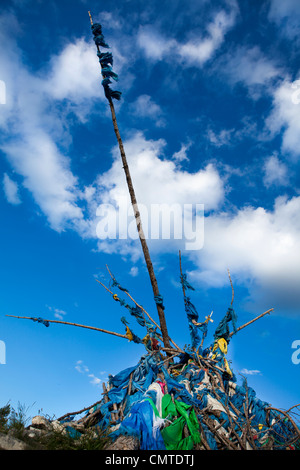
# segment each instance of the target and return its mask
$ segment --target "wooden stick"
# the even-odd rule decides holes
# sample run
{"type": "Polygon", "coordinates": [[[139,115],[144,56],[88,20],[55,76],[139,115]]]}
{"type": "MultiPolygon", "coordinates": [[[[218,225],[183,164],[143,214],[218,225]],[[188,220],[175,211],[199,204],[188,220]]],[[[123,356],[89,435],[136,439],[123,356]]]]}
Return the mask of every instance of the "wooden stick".
{"type": "MultiPolygon", "coordinates": [[[[236,446],[224,435],[220,433],[218,433],[215,437],[224,444],[226,449],[238,450],[236,446]]],[[[213,434],[214,434],[215,430],[214,426],[212,424],[212,420],[203,416],[203,420],[213,434]]]]}
{"type": "Polygon", "coordinates": [[[103,286],[112,296],[114,295],[112,291],[108,288],[100,281],[97,279],[96,278],[96,282],[97,282],[103,286]]]}
{"type": "MultiPolygon", "coordinates": [[[[144,234],[142,226],[141,218],[134,189],[124,148],[118,126],[113,102],[111,98],[108,100],[111,112],[114,130],[118,141],[119,148],[127,183],[135,218],[140,241],[145,261],[148,271],[154,296],[160,295],[158,285],[150,255],[145,235],[144,234]]],[[[157,310],[162,334],[164,346],[169,348],[170,344],[167,326],[163,307],[158,303],[156,303],[157,310]]]]}
{"type": "Polygon", "coordinates": [[[120,406],[120,411],[121,417],[123,420],[124,416],[124,412],[125,410],[128,397],[129,396],[131,395],[132,383],[133,371],[130,375],[128,384],[126,388],[127,388],[127,391],[125,399],[124,399],[122,404],[120,406]]]}
{"type": "MultiPolygon", "coordinates": [[[[98,331],[112,335],[114,335],[128,340],[127,336],[119,333],[114,332],[99,328],[80,324],[62,321],[54,320],[44,320],[50,323],[54,323],[63,324],[67,325],[80,327],[98,331]]],[[[6,315],[7,317],[11,317],[21,319],[28,319],[33,320],[33,318],[37,320],[37,317],[18,316],[10,315],[6,315]]]]}
{"type": "MultiPolygon", "coordinates": [[[[102,383],[103,391],[104,401],[105,403],[109,402],[108,392],[110,388],[107,388],[104,382],[102,383]]],[[[118,418],[117,413],[111,412],[111,422],[114,423],[118,418]]],[[[116,403],[113,403],[113,411],[117,411],[117,407],[116,403]]]]}
{"type": "MultiPolygon", "coordinates": [[[[131,294],[128,294],[129,296],[136,305],[136,306],[140,307],[143,311],[143,312],[147,314],[150,320],[160,329],[159,325],[156,324],[151,318],[149,314],[145,311],[143,307],[138,304],[130,295],[131,294]]],[[[114,297],[114,295],[112,291],[108,288],[100,281],[96,279],[96,281],[100,284],[114,297]]],[[[182,351],[171,338],[170,340],[173,344],[178,350],[178,351],[182,352],[182,351]]],[[[161,341],[162,339],[162,337],[157,333],[156,333],[161,341]]]]}
{"type": "Polygon", "coordinates": [[[201,423],[199,419],[198,419],[196,407],[193,404],[193,407],[195,414],[200,430],[201,439],[201,443],[204,447],[207,450],[211,450],[211,449],[206,439],[204,431],[201,423]]]}
{"type": "MultiPolygon", "coordinates": [[[[144,320],[145,322],[145,318],[144,314],[146,314],[150,320],[155,326],[161,330],[160,326],[153,320],[143,307],[136,302],[129,293],[130,292],[124,291],[125,294],[134,302],[137,307],[141,309],[143,313],[144,320]]],[[[108,267],[108,265],[106,265],[106,267],[111,277],[114,281],[116,281],[115,277],[112,274],[108,267]]]]}
{"type": "MultiPolygon", "coordinates": [[[[145,309],[141,306],[132,298],[130,294],[124,291],[138,307],[142,309],[142,310],[155,325],[156,326],[161,330],[160,326],[152,319],[145,309]]],[[[96,281],[100,284],[113,296],[114,296],[113,292],[106,286],[100,281],[97,278],[96,281]]],[[[179,346],[170,338],[169,338],[172,343],[176,348],[176,349],[182,353],[183,352],[179,346]]],[[[112,277],[114,276],[110,273],[112,277]]]]}
{"type": "MultiPolygon", "coordinates": [[[[127,186],[136,222],[137,229],[145,261],[147,268],[154,297],[159,296],[160,293],[151,258],[147,242],[143,231],[141,218],[130,172],[124,147],[117,122],[115,110],[112,98],[108,97],[114,131],[116,136],[125,175],[127,186]]],[[[170,347],[170,344],[164,309],[160,303],[156,302],[156,306],[158,314],[162,334],[163,342],[165,347],[170,347]]],[[[90,12],[89,13],[90,20],[92,25],[92,20],[90,12]]],[[[97,51],[100,52],[99,46],[97,44],[97,51]]]]}
{"type": "Polygon", "coordinates": [[[181,353],[179,352],[175,354],[169,357],[168,357],[162,361],[163,362],[159,364],[163,364],[167,361],[169,361],[175,357],[176,357],[181,353]]]}
{"type": "Polygon", "coordinates": [[[297,408],[300,407],[300,403],[295,405],[294,405],[287,410],[286,409],[286,413],[289,413],[293,408],[297,408]]]}
{"type": "MultiPolygon", "coordinates": [[[[144,308],[137,303],[128,293],[124,291],[124,292],[128,294],[131,299],[136,305],[137,306],[143,311],[143,314],[146,313],[151,321],[160,329],[160,327],[153,321],[149,315],[144,309],[144,308]]],[[[107,287],[100,281],[96,279],[96,281],[100,284],[115,298],[115,294],[107,287]]],[[[116,300],[119,300],[117,296],[116,300]]],[[[145,321],[145,316],[144,319],[145,321]]]]}
{"type": "Polygon", "coordinates": [[[58,417],[58,421],[60,421],[70,416],[77,415],[82,413],[88,410],[89,410],[98,404],[101,403],[101,400],[98,401],[92,405],[84,408],[76,412],[71,412],[67,413],[59,418],[58,417]]]}
{"type": "MultiPolygon", "coordinates": [[[[112,295],[115,300],[119,300],[118,297],[115,299],[115,294],[100,281],[96,279],[96,281],[100,284],[112,295]]],[[[143,312],[147,313],[143,308],[143,307],[138,304],[138,303],[134,301],[130,295],[128,296],[133,300],[136,305],[136,306],[140,307],[143,312]]],[[[155,322],[153,322],[156,326],[160,329],[158,325],[157,326],[155,322]]],[[[160,339],[162,338],[158,335],[160,339]]],[[[149,319],[151,318],[149,315],[149,319]]],[[[145,316],[144,319],[145,321],[145,316]]]]}
{"type": "MultiPolygon", "coordinates": [[[[148,317],[155,325],[157,327],[160,329],[159,325],[156,324],[151,318],[149,314],[145,311],[143,307],[138,304],[130,295],[130,294],[124,291],[131,299],[143,312],[144,322],[145,320],[144,314],[145,312],[148,316],[148,317]]],[[[115,299],[115,294],[100,281],[96,279],[96,281],[102,285],[115,299]]],[[[116,299],[117,300],[119,300],[118,295],[116,299]]],[[[173,344],[175,345],[174,342],[173,344]]]]}
{"type": "MultiPolygon", "coordinates": [[[[248,322],[238,328],[237,327],[236,333],[254,322],[259,319],[266,315],[267,314],[271,314],[269,313],[275,309],[273,308],[272,308],[268,310],[255,318],[248,322]]],[[[233,334],[235,334],[234,332],[231,332],[229,335],[230,338],[233,334]]]]}
{"type": "MultiPolygon", "coordinates": [[[[265,409],[269,412],[272,410],[277,412],[283,414],[284,418],[289,420],[295,430],[295,432],[298,436],[298,440],[300,437],[300,430],[299,428],[291,417],[288,413],[289,412],[276,408],[272,407],[268,407],[265,409]]],[[[296,407],[300,405],[295,405],[296,407]]]]}
{"type": "MultiPolygon", "coordinates": [[[[123,292],[134,302],[136,306],[142,310],[143,314],[146,314],[150,321],[161,331],[161,329],[160,327],[145,309],[135,301],[135,299],[126,291],[123,292]]],[[[112,279],[116,281],[115,277],[113,275],[109,269],[107,265],[106,266],[106,267],[112,279]]],[[[169,339],[175,347],[179,350],[180,350],[179,346],[169,337],[169,339]]],[[[108,289],[104,286],[112,295],[114,294],[108,289]]]]}
{"type": "Polygon", "coordinates": [[[116,403],[113,403],[113,412],[111,414],[112,420],[113,422],[117,421],[119,417],[118,414],[118,408],[116,403]]]}
{"type": "Polygon", "coordinates": [[[92,17],[90,11],[88,11],[89,16],[91,24],[92,27],[93,23],[92,17]]]}
{"type": "Polygon", "coordinates": [[[105,403],[107,403],[109,400],[107,393],[108,393],[105,382],[102,383],[103,393],[103,398],[105,403]]]}
{"type": "Polygon", "coordinates": [[[129,397],[131,395],[132,383],[133,373],[131,373],[130,376],[128,386],[128,391],[127,393],[129,397]]]}
{"type": "Polygon", "coordinates": [[[248,437],[247,439],[248,443],[252,446],[253,449],[256,449],[256,447],[251,430],[249,415],[249,405],[248,388],[247,381],[244,376],[244,378],[246,386],[246,395],[245,400],[247,400],[243,403],[244,413],[246,420],[246,429],[248,437]]]}
{"type": "MultiPolygon", "coordinates": [[[[174,354],[178,352],[178,351],[174,350],[176,349],[171,348],[167,348],[163,347],[162,349],[161,347],[161,351],[163,351],[167,353],[171,353],[174,354]]],[[[180,348],[179,350],[179,352],[183,353],[184,351],[183,352],[180,348]]]]}
{"type": "MultiPolygon", "coordinates": [[[[179,249],[179,257],[180,273],[182,279],[182,269],[181,256],[181,252],[179,249]]],[[[182,282],[182,287],[184,298],[184,300],[186,296],[185,292],[185,289],[183,284],[182,282]]]]}

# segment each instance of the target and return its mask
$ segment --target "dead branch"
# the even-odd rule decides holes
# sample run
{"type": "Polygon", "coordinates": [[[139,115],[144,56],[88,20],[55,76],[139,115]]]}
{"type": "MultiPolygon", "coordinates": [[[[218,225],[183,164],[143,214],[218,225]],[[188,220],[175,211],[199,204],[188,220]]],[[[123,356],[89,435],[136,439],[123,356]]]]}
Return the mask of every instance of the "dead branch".
{"type": "Polygon", "coordinates": [[[232,332],[229,334],[229,338],[230,337],[235,334],[239,331],[256,321],[261,318],[267,314],[270,314],[274,309],[273,307],[265,312],[241,326],[237,328],[236,332],[232,332]]]}
{"type": "MultiPolygon", "coordinates": [[[[143,316],[146,314],[150,321],[161,331],[161,328],[143,307],[138,303],[135,300],[127,291],[123,291],[134,303],[137,307],[141,309],[143,316]]],[[[96,281],[100,284],[112,295],[115,300],[119,300],[111,290],[100,281],[96,279],[96,281]]],[[[169,337],[169,339],[176,348],[181,351],[181,350],[177,344],[169,337]]],[[[112,279],[116,280],[113,275],[110,271],[107,265],[106,266],[108,271],[112,279]]],[[[145,321],[145,316],[144,319],[145,321]]]]}
{"type": "MultiPolygon", "coordinates": [[[[89,329],[102,332],[105,333],[123,338],[128,340],[127,336],[119,333],[110,331],[96,327],[89,326],[75,323],[62,321],[56,320],[52,320],[44,319],[45,322],[61,324],[89,329]]],[[[11,317],[19,319],[27,319],[36,321],[39,319],[36,317],[18,316],[10,315],[6,315],[7,317],[11,317]]]]}

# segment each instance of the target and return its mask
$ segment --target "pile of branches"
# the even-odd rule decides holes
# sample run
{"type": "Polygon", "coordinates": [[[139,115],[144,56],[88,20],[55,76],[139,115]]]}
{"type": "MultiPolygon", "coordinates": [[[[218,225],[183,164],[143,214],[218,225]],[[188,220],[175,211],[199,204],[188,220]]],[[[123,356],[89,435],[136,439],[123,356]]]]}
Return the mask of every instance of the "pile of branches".
{"type": "MultiPolygon", "coordinates": [[[[248,386],[246,378],[242,376],[242,384],[238,385],[236,377],[226,358],[228,345],[233,335],[273,310],[269,310],[241,326],[236,325],[237,317],[232,307],[234,296],[233,285],[229,274],[232,291],[231,305],[215,330],[213,343],[209,347],[203,348],[212,314],[206,317],[205,321],[199,322],[197,310],[187,295],[187,290],[194,290],[183,273],[180,261],[180,276],[184,297],[184,303],[190,331],[191,344],[181,348],[170,338],[170,348],[164,345],[160,327],[144,308],[136,302],[126,288],[122,287],[108,269],[113,287],[108,287],[98,280],[101,285],[112,295],[113,299],[121,304],[147,332],[143,338],[139,338],[133,331],[125,317],[120,318],[125,327],[125,334],[107,331],[99,328],[59,321],[29,318],[48,327],[52,323],[62,323],[91,329],[121,337],[145,345],[146,352],[137,364],[109,377],[108,383],[103,385],[103,396],[97,403],[77,412],[68,413],[57,420],[67,434],[77,439],[94,430],[96,440],[100,434],[109,438],[111,448],[151,450],[190,450],[195,449],[218,450],[247,450],[268,449],[273,450],[300,449],[299,404],[286,411],[277,409],[257,398],[254,390],[248,386]],[[127,303],[124,299],[112,291],[114,286],[130,299],[131,303],[127,303]],[[230,324],[234,327],[230,333],[230,324]]],[[[162,302],[161,297],[157,301],[162,302]]]]}
{"type": "Polygon", "coordinates": [[[248,386],[245,377],[241,386],[237,384],[235,376],[229,377],[227,371],[223,369],[210,357],[211,352],[206,357],[188,352],[179,355],[176,349],[167,352],[173,354],[172,358],[158,350],[147,353],[134,368],[129,368],[110,378],[108,384],[104,385],[103,398],[88,409],[85,415],[76,421],[76,413],[68,413],[57,420],[70,429],[82,430],[92,427],[104,431],[113,443],[111,448],[118,448],[118,441],[126,436],[134,442],[132,449],[151,450],[280,450],[300,449],[300,430],[296,423],[300,405],[285,411],[273,407],[269,404],[258,399],[253,389],[248,386]]]}

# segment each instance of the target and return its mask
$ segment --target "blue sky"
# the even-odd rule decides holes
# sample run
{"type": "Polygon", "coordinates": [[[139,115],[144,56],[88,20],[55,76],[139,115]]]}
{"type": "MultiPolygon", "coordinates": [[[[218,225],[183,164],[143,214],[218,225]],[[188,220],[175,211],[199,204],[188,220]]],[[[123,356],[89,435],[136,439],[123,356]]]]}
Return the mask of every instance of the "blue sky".
{"type": "MultiPolygon", "coordinates": [[[[293,343],[300,339],[299,292],[300,274],[300,186],[299,173],[300,141],[300,99],[299,46],[300,8],[297,0],[241,1],[118,1],[112,2],[14,0],[1,2],[0,19],[1,50],[0,55],[0,156],[1,257],[0,338],[6,347],[5,363],[0,364],[1,382],[0,405],[25,403],[31,416],[40,412],[56,416],[88,406],[101,398],[102,384],[108,376],[137,363],[145,349],[123,339],[81,328],[52,324],[48,328],[30,321],[12,319],[4,315],[33,316],[79,323],[125,333],[120,318],[126,313],[95,280],[111,285],[107,264],[122,286],[156,318],[156,309],[139,242],[135,237],[100,239],[97,229],[103,204],[115,207],[128,201],[127,189],[107,101],[104,96],[99,64],[91,34],[88,11],[102,24],[104,35],[114,58],[114,69],[120,80],[111,87],[122,91],[122,100],[114,104],[138,200],[148,215],[153,204],[204,204],[204,243],[201,249],[187,250],[184,238],[148,240],[150,250],[164,304],[169,333],[176,343],[182,346],[190,341],[179,279],[178,250],[182,251],[183,267],[196,290],[191,296],[202,319],[213,310],[207,344],[212,341],[214,328],[222,318],[231,302],[231,289],[227,272],[229,268],[235,290],[234,305],[240,326],[271,307],[275,311],[241,332],[230,341],[228,355],[238,379],[244,374],[259,397],[277,407],[287,408],[299,402],[299,364],[292,361],[293,343]]],[[[141,336],[144,332],[130,319],[133,330],[141,336]]]]}

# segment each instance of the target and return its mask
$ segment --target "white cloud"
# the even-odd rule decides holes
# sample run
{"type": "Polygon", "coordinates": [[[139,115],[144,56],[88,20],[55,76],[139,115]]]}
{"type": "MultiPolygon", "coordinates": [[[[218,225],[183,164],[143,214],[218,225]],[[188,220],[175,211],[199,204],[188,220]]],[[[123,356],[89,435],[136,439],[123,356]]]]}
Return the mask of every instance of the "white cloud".
{"type": "Polygon", "coordinates": [[[66,312],[62,310],[58,309],[55,309],[54,312],[54,317],[58,319],[59,320],[63,320],[65,315],[66,315],[66,312]]]}
{"type": "Polygon", "coordinates": [[[279,32],[284,35],[291,39],[295,39],[298,35],[299,38],[300,24],[300,17],[299,0],[287,0],[283,1],[279,0],[270,0],[270,8],[268,16],[269,20],[273,21],[277,24],[279,28],[279,32]]]}
{"type": "MultiPolygon", "coordinates": [[[[82,374],[86,374],[89,379],[91,384],[97,386],[102,382],[102,379],[99,378],[92,373],[90,373],[90,371],[88,367],[84,364],[82,360],[78,360],[76,363],[75,368],[78,372],[82,374]]],[[[101,374],[103,374],[102,371],[101,374]]]]}
{"type": "MultiPolygon", "coordinates": [[[[125,149],[130,167],[138,201],[148,206],[152,204],[163,202],[167,204],[178,203],[204,203],[207,210],[217,209],[223,200],[224,192],[222,180],[213,164],[209,164],[204,168],[193,173],[189,173],[178,168],[175,162],[164,158],[164,149],[166,142],[162,139],[156,140],[147,140],[141,132],[137,132],[129,139],[124,142],[125,149]]],[[[98,182],[103,192],[106,188],[105,202],[112,201],[118,203],[124,199],[128,200],[128,191],[125,184],[124,173],[120,161],[119,149],[115,147],[113,155],[114,159],[111,169],[103,175],[99,176],[98,182]]]]}
{"type": "Polygon", "coordinates": [[[82,360],[78,360],[76,363],[75,368],[78,372],[83,373],[88,373],[89,371],[88,367],[84,365],[82,360]]]}
{"type": "MultiPolygon", "coordinates": [[[[211,287],[228,285],[227,268],[229,268],[233,278],[237,279],[239,284],[245,284],[249,286],[260,285],[262,291],[266,292],[263,302],[267,309],[280,302],[285,292],[291,293],[291,303],[299,302],[300,262],[300,197],[290,198],[283,196],[276,199],[272,210],[267,210],[263,207],[244,207],[232,213],[220,211],[224,200],[224,183],[214,166],[210,164],[192,175],[179,169],[174,162],[163,158],[164,141],[147,141],[142,133],[137,133],[124,143],[127,154],[138,201],[149,208],[153,204],[163,201],[169,204],[178,202],[182,204],[189,202],[203,202],[206,208],[215,211],[206,215],[204,227],[204,246],[202,250],[185,252],[197,267],[190,274],[192,280],[211,287]]],[[[98,178],[97,185],[98,202],[110,203],[116,206],[121,205],[124,200],[128,203],[128,193],[123,170],[120,164],[120,158],[117,147],[114,152],[114,161],[110,170],[98,178]]],[[[137,259],[140,254],[140,246],[135,241],[125,240],[105,240],[99,242],[99,248],[109,253],[117,253],[137,259]]],[[[266,161],[264,177],[266,184],[284,184],[285,166],[275,155],[266,161]]],[[[150,239],[151,249],[157,253],[177,250],[176,242],[158,243],[150,239]]],[[[257,295],[257,289],[252,291],[257,295]]],[[[143,225],[145,220],[142,213],[143,225]]]]}
{"type": "Polygon", "coordinates": [[[46,307],[51,311],[49,312],[53,312],[55,318],[57,318],[59,320],[63,320],[65,315],[68,313],[63,310],[59,309],[49,306],[46,307]]]}
{"type": "Polygon", "coordinates": [[[31,136],[30,140],[7,144],[2,146],[2,150],[16,172],[24,177],[23,186],[31,192],[36,202],[46,216],[51,227],[58,231],[64,230],[65,224],[71,221],[79,222],[83,217],[82,211],[76,204],[77,196],[76,191],[77,183],[77,179],[70,170],[69,165],[69,159],[61,154],[54,143],[48,135],[36,129],[36,134],[31,136]]]}
{"type": "Polygon", "coordinates": [[[101,383],[101,379],[97,377],[93,374],[88,374],[88,376],[91,380],[90,379],[90,383],[97,386],[101,383]]]}
{"type": "Polygon", "coordinates": [[[173,39],[168,39],[159,34],[158,32],[153,29],[149,27],[140,27],[137,38],[137,43],[139,47],[143,50],[145,54],[148,59],[157,60],[162,60],[171,50],[176,49],[176,41],[173,39]]]}
{"type": "Polygon", "coordinates": [[[163,118],[163,112],[160,106],[154,102],[152,98],[148,95],[144,94],[138,97],[135,102],[130,105],[130,109],[132,113],[136,116],[140,118],[146,117],[156,121],[156,126],[160,127],[165,125],[165,121],[163,118]]]}
{"type": "Polygon", "coordinates": [[[225,74],[229,82],[233,85],[240,83],[247,87],[251,96],[255,99],[261,96],[262,91],[271,93],[274,79],[278,78],[281,73],[280,67],[272,60],[265,56],[263,52],[256,46],[252,47],[240,46],[234,51],[227,54],[221,58],[218,64],[218,70],[225,74]]]}
{"type": "MultiPolygon", "coordinates": [[[[53,229],[60,231],[70,227],[84,236],[95,237],[96,209],[100,203],[110,203],[116,206],[129,202],[128,191],[118,149],[114,149],[112,166],[106,173],[98,177],[93,185],[83,188],[71,169],[69,156],[61,151],[58,144],[71,138],[67,129],[65,136],[63,117],[55,107],[55,103],[65,100],[76,105],[77,116],[86,115],[86,106],[93,106],[93,98],[103,91],[98,85],[99,77],[99,67],[94,49],[92,60],[90,45],[79,39],[73,45],[69,45],[50,62],[50,80],[45,76],[44,71],[33,76],[21,62],[15,48],[3,51],[0,64],[7,87],[7,104],[0,119],[0,124],[5,132],[9,130],[1,146],[14,171],[23,178],[23,185],[31,194],[53,229]],[[73,53],[78,54],[75,74],[72,68],[73,53]],[[91,66],[92,74],[86,74],[86,69],[91,66]],[[88,209],[87,214],[82,207],[85,203],[88,209]],[[88,98],[82,105],[83,96],[88,98]]],[[[180,169],[177,163],[186,158],[187,146],[183,146],[170,160],[164,158],[165,141],[161,140],[147,140],[142,133],[136,133],[124,142],[138,201],[146,207],[159,203],[171,204],[203,203],[206,211],[215,211],[206,217],[204,249],[189,254],[198,268],[193,277],[212,286],[227,284],[227,268],[241,281],[258,280],[262,286],[275,290],[274,297],[288,285],[298,293],[300,256],[300,229],[299,222],[300,198],[280,198],[276,200],[273,211],[268,211],[261,207],[244,207],[234,213],[220,213],[225,194],[224,183],[215,166],[211,163],[193,173],[189,173],[180,169]]],[[[173,51],[174,46],[189,46],[186,58],[189,64],[201,64],[211,56],[224,39],[225,32],[234,21],[233,17],[219,16],[212,22],[200,53],[200,43],[193,39],[179,45],[160,37],[151,36],[152,31],[141,29],[139,37],[141,47],[156,60],[173,51]],[[146,42],[145,32],[152,37],[146,42]],[[213,42],[208,48],[208,39],[213,42]]],[[[273,135],[283,131],[282,151],[299,155],[300,142],[299,138],[300,108],[291,98],[293,92],[292,83],[287,80],[276,89],[273,96],[273,109],[266,123],[273,135]]],[[[266,60],[256,48],[246,55],[244,65],[248,67],[249,77],[244,70],[238,78],[250,86],[271,81],[276,75],[276,67],[266,60]]],[[[130,240],[99,240],[99,249],[109,253],[129,254],[136,258],[140,256],[140,245],[130,240]]],[[[265,170],[265,184],[284,183],[284,168],[282,163],[273,159],[267,160],[265,170]]],[[[209,136],[216,146],[230,144],[232,129],[209,136]]],[[[176,245],[159,243],[154,246],[158,252],[165,252],[176,245]]],[[[153,117],[159,110],[153,106],[148,111],[153,117]]],[[[79,362],[76,367],[87,373],[88,369],[79,362]]],[[[181,60],[182,56],[177,55],[175,60],[181,60]]],[[[148,102],[145,94],[143,105],[148,102]]]]}
{"type": "Polygon", "coordinates": [[[133,277],[134,277],[138,276],[139,272],[139,270],[137,266],[133,266],[130,270],[129,274],[133,277]]]}
{"type": "Polygon", "coordinates": [[[57,55],[51,58],[50,65],[50,74],[42,80],[45,92],[50,96],[58,100],[68,99],[77,104],[92,98],[104,99],[104,96],[101,84],[101,71],[96,52],[94,43],[87,43],[84,39],[80,38],[73,43],[67,44],[63,50],[57,55]]]}
{"type": "MultiPolygon", "coordinates": [[[[70,103],[76,104],[78,113],[85,114],[87,107],[93,107],[93,98],[101,87],[95,86],[97,61],[92,65],[90,46],[79,40],[73,46],[68,46],[50,62],[48,69],[51,79],[46,76],[44,69],[33,75],[20,60],[21,56],[13,40],[7,41],[8,47],[2,50],[0,61],[1,70],[5,70],[4,78],[7,86],[7,101],[0,119],[3,135],[0,147],[15,173],[22,177],[22,184],[32,195],[35,202],[46,217],[50,226],[59,232],[70,226],[82,233],[91,231],[89,221],[85,221],[81,204],[85,199],[85,195],[80,190],[78,180],[71,170],[69,156],[63,153],[60,148],[66,147],[70,144],[71,136],[64,121],[67,104],[62,110],[57,108],[53,98],[69,100],[70,103]],[[79,103],[87,89],[90,89],[82,109],[79,103]],[[72,66],[71,52],[75,53],[76,69],[72,66]],[[88,70],[91,66],[91,79],[88,70]]],[[[11,192],[13,185],[6,179],[6,188],[9,183],[11,192]]],[[[1,38],[6,38],[2,29],[1,38]]]]}
{"type": "Polygon", "coordinates": [[[207,131],[207,137],[211,144],[212,144],[217,147],[221,147],[223,146],[230,145],[234,131],[234,129],[223,129],[221,130],[217,133],[211,129],[209,128],[207,131]]]}
{"type": "MultiPolygon", "coordinates": [[[[183,208],[185,204],[204,204],[205,210],[209,211],[217,209],[223,201],[224,195],[223,182],[213,164],[209,164],[204,168],[192,173],[181,170],[174,161],[163,158],[163,150],[166,143],[161,139],[156,141],[152,140],[146,140],[141,132],[138,132],[124,143],[135,191],[141,214],[145,234],[152,237],[151,242],[153,244],[151,216],[152,210],[161,209],[162,220],[168,220],[168,210],[179,209],[174,211],[174,229],[182,225],[183,208]]],[[[97,179],[98,204],[110,204],[112,208],[110,214],[113,222],[115,215],[115,208],[125,208],[125,216],[128,209],[131,215],[132,213],[124,172],[120,162],[119,148],[114,149],[114,160],[111,168],[97,179]]],[[[134,256],[140,252],[133,237],[137,235],[135,221],[125,217],[125,221],[118,232],[118,236],[125,236],[119,241],[114,239],[115,227],[111,225],[113,231],[109,232],[113,240],[105,239],[99,242],[100,250],[125,254],[133,251],[134,256]]],[[[172,250],[172,244],[168,239],[167,243],[162,241],[165,250],[172,250]]],[[[174,240],[175,245],[180,241],[174,240]]],[[[117,217],[120,217],[120,210],[117,217]]],[[[158,240],[157,245],[161,245],[158,240]]]]}
{"type": "Polygon", "coordinates": [[[266,159],[263,169],[264,171],[264,176],[263,180],[266,187],[271,187],[269,186],[276,185],[285,186],[289,183],[288,170],[287,166],[279,160],[277,155],[273,155],[266,159]]]}
{"type": "Polygon", "coordinates": [[[178,50],[180,56],[184,63],[191,65],[202,65],[213,56],[214,52],[218,49],[223,42],[226,34],[233,26],[235,23],[237,12],[235,7],[228,13],[222,10],[216,14],[212,22],[207,25],[207,37],[196,37],[188,41],[184,44],[180,44],[178,50]]]}
{"type": "Polygon", "coordinates": [[[205,220],[205,235],[204,248],[197,253],[192,252],[188,253],[199,268],[190,274],[194,280],[210,286],[223,286],[228,284],[227,269],[229,267],[232,278],[248,285],[259,284],[272,304],[266,307],[273,307],[276,302],[282,300],[282,293],[287,292],[293,293],[291,303],[299,302],[300,264],[300,221],[299,217],[300,205],[300,197],[294,197],[290,199],[286,197],[278,197],[275,202],[273,210],[268,211],[261,207],[244,207],[233,214],[225,213],[220,213],[208,216],[205,220]]]}
{"type": "Polygon", "coordinates": [[[5,96],[1,96],[5,99],[5,105],[1,105],[0,122],[0,127],[11,132],[11,113],[15,108],[17,104],[16,96],[13,92],[13,77],[16,81],[19,75],[18,62],[19,64],[18,50],[15,37],[20,33],[20,28],[15,17],[12,13],[7,13],[0,16],[0,40],[1,44],[6,44],[6,48],[2,48],[0,57],[1,73],[1,79],[5,87],[5,96]]]}
{"type": "Polygon", "coordinates": [[[99,14],[94,17],[93,18],[94,23],[98,22],[102,24],[105,24],[107,28],[119,30],[122,28],[124,23],[124,19],[120,17],[115,17],[117,16],[113,13],[108,11],[101,11],[99,14]]]}
{"type": "Polygon", "coordinates": [[[196,32],[192,33],[189,39],[184,42],[179,42],[172,38],[166,38],[157,31],[148,26],[139,28],[137,43],[144,52],[147,58],[156,61],[164,59],[174,61],[191,66],[201,66],[210,59],[223,42],[226,34],[235,24],[238,8],[235,2],[230,2],[231,9],[227,13],[224,9],[217,12],[211,22],[208,23],[205,36],[199,36],[196,32]]]}
{"type": "Polygon", "coordinates": [[[3,187],[6,198],[9,203],[14,205],[18,205],[22,202],[19,195],[18,184],[14,181],[5,173],[3,179],[3,187]]]}
{"type": "Polygon", "coordinates": [[[285,79],[274,92],[273,99],[273,106],[270,114],[266,120],[266,125],[273,136],[281,132],[282,132],[282,145],[281,149],[283,153],[286,153],[295,158],[299,158],[300,154],[300,105],[296,99],[299,94],[299,90],[295,86],[296,81],[291,82],[289,79],[285,79]]]}
{"type": "Polygon", "coordinates": [[[270,3],[270,10],[269,15],[279,20],[283,18],[293,16],[291,15],[296,15],[300,16],[299,9],[299,4],[297,0],[285,0],[285,2],[283,2],[279,0],[271,0],[270,3]]]}
{"type": "Polygon", "coordinates": [[[0,80],[0,105],[5,105],[6,103],[6,85],[4,81],[2,80],[0,80]]]}
{"type": "MultiPolygon", "coordinates": [[[[9,45],[1,51],[0,67],[4,72],[3,78],[7,86],[7,102],[0,117],[0,125],[3,131],[3,137],[0,147],[15,173],[22,178],[22,186],[27,189],[51,228],[57,231],[62,231],[70,228],[76,231],[83,237],[96,237],[95,222],[95,214],[97,202],[97,195],[93,187],[83,187],[71,168],[71,160],[68,154],[72,138],[72,125],[74,116],[83,122],[94,109],[95,101],[105,101],[101,80],[101,72],[94,43],[88,43],[82,39],[75,40],[72,44],[67,43],[60,53],[49,58],[49,62],[33,74],[21,61],[22,55],[13,38],[7,39],[8,33],[5,27],[0,30],[0,41],[9,45]]],[[[119,67],[123,68],[125,61],[116,49],[119,67]]],[[[0,17],[0,24],[6,25],[6,20],[0,17]]]]}
{"type": "MultiPolygon", "coordinates": [[[[113,167],[93,186],[81,188],[79,179],[72,173],[69,156],[61,151],[58,145],[62,143],[67,148],[72,136],[66,127],[64,111],[56,107],[62,100],[71,106],[75,105],[78,116],[86,111],[86,105],[93,107],[93,98],[99,94],[99,66],[94,48],[80,38],[72,44],[67,44],[61,53],[52,58],[46,68],[33,75],[20,61],[21,55],[16,54],[17,48],[6,49],[1,58],[1,64],[6,72],[7,83],[9,84],[7,114],[0,124],[5,131],[10,122],[9,132],[3,142],[1,148],[15,172],[23,178],[23,185],[32,195],[34,200],[54,230],[61,231],[71,227],[83,236],[95,237],[96,211],[97,205],[102,202],[110,202],[119,203],[124,200],[128,201],[128,192],[125,182],[118,149],[115,150],[113,167]]],[[[211,164],[193,174],[181,171],[174,161],[160,159],[165,144],[164,140],[147,141],[140,132],[125,143],[139,202],[149,207],[150,203],[188,203],[195,202],[205,204],[206,210],[216,209],[222,201],[224,193],[223,184],[215,167],[211,164]]],[[[139,109],[153,117],[160,113],[160,108],[146,94],[138,99],[139,109]]],[[[100,246],[105,250],[115,250],[117,247],[105,240],[100,246]]],[[[174,157],[178,160],[184,158],[187,148],[182,147],[181,151],[174,157]]],[[[123,253],[133,250],[130,243],[123,243],[123,253]]]]}
{"type": "Polygon", "coordinates": [[[241,374],[250,375],[261,375],[261,371],[257,370],[251,370],[244,368],[240,371],[241,374]]]}
{"type": "Polygon", "coordinates": [[[241,126],[240,128],[220,129],[214,129],[216,126],[213,124],[209,124],[206,131],[205,136],[213,146],[217,147],[217,148],[225,146],[232,146],[237,144],[245,139],[253,138],[259,140],[262,138],[262,134],[258,129],[257,123],[251,119],[246,115],[240,122],[241,126]]]}
{"type": "Polygon", "coordinates": [[[172,155],[172,159],[179,163],[183,161],[188,160],[187,152],[191,146],[192,144],[192,142],[190,141],[186,144],[182,144],[180,150],[172,155]]]}

